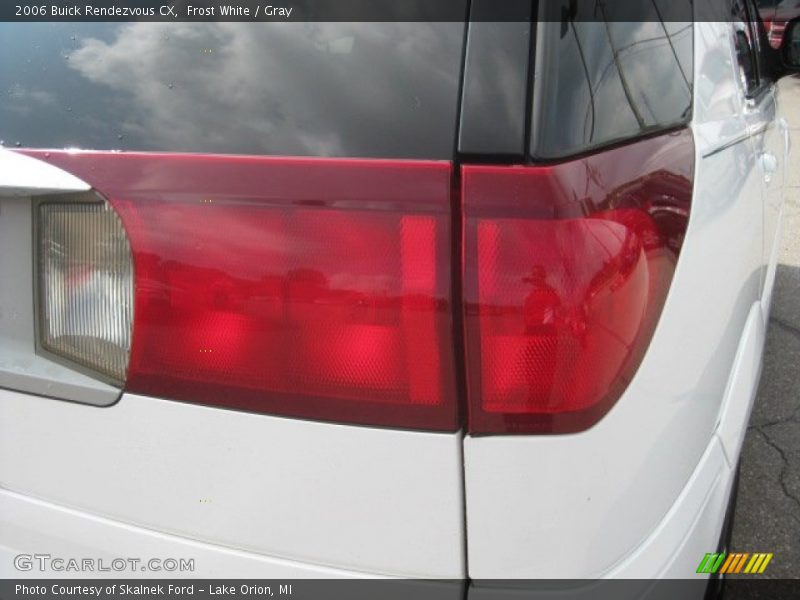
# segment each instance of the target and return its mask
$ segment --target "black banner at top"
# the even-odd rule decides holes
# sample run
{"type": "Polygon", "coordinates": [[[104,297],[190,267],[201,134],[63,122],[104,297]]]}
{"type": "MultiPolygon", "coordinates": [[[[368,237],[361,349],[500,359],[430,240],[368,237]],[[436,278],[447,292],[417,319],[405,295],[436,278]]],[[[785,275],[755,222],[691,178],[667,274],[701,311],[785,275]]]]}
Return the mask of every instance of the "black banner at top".
{"type": "Polygon", "coordinates": [[[519,9],[525,5],[534,5],[538,21],[603,21],[607,22],[638,21],[682,22],[696,20],[725,20],[730,17],[729,0],[498,0],[490,10],[470,10],[470,0],[4,0],[0,5],[0,22],[77,22],[110,21],[209,22],[218,21],[259,22],[433,22],[492,21],[504,22],[528,19],[529,11],[519,9]]]}

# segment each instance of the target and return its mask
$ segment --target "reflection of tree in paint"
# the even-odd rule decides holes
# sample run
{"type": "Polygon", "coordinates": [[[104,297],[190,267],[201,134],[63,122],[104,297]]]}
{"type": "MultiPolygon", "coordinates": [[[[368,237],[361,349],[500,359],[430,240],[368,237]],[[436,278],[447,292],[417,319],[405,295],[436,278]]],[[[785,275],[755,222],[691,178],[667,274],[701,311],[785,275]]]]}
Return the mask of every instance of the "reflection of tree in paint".
{"type": "Polygon", "coordinates": [[[558,292],[547,281],[547,274],[544,266],[536,264],[532,268],[530,276],[524,278],[523,281],[531,286],[531,290],[526,297],[524,305],[524,311],[526,331],[529,335],[554,334],[555,327],[561,302],[558,292]]]}
{"type": "Polygon", "coordinates": [[[525,361],[536,366],[532,368],[524,368],[527,375],[527,390],[528,402],[545,407],[552,391],[556,375],[558,354],[553,347],[559,345],[560,339],[557,324],[562,303],[557,290],[547,282],[547,272],[544,266],[537,264],[532,267],[530,275],[522,279],[532,287],[525,299],[524,306],[525,334],[529,335],[525,355],[525,361]]]}

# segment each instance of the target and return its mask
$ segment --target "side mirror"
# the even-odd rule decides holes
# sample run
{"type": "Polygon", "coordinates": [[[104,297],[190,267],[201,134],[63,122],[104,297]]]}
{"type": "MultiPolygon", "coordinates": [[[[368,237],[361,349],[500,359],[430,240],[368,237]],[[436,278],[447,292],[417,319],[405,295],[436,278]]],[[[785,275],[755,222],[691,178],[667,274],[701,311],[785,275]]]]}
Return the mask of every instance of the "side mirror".
{"type": "Polygon", "coordinates": [[[784,34],[781,52],[784,66],[790,72],[800,72],[800,19],[796,19],[788,22],[784,34]]]}

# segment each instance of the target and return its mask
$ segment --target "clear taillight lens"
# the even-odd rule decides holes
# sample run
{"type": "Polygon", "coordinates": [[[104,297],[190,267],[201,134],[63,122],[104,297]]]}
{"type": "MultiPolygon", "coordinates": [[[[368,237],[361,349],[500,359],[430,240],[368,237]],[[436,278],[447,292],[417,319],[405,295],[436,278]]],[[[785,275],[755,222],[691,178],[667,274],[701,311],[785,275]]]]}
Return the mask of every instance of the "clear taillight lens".
{"type": "Polygon", "coordinates": [[[123,227],[115,211],[102,201],[44,202],[38,206],[37,224],[38,268],[38,325],[39,345],[44,350],[120,383],[125,379],[131,345],[131,331],[133,311],[133,271],[130,247],[123,227]]]}

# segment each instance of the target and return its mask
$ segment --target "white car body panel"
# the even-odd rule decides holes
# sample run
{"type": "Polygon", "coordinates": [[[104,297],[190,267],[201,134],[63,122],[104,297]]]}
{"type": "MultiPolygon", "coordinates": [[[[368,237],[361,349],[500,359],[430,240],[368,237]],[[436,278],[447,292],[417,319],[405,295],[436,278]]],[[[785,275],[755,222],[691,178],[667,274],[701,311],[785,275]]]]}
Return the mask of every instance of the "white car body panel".
{"type": "Polygon", "coordinates": [[[361,578],[369,576],[362,572],[344,571],[311,564],[289,561],[204,543],[126,524],[5,490],[0,490],[0,578],[52,577],[65,578],[100,577],[119,578],[121,573],[110,568],[115,559],[142,558],[144,563],[150,559],[181,558],[193,559],[192,569],[169,571],[147,571],[145,577],[194,578],[260,578],[266,575],[272,578],[361,578]],[[36,568],[26,571],[14,570],[16,556],[33,556],[41,553],[49,554],[51,558],[91,558],[95,560],[95,569],[88,572],[68,570],[62,567],[43,574],[36,568]],[[100,560],[103,566],[109,570],[100,570],[100,560]]]}
{"type": "Polygon", "coordinates": [[[461,440],[459,434],[435,434],[338,425],[257,415],[125,394],[116,405],[104,409],[0,390],[0,488],[135,526],[267,556],[340,569],[410,577],[459,578],[464,576],[461,440]]]}
{"type": "Polygon", "coordinates": [[[64,171],[46,163],[0,147],[0,197],[25,195],[30,196],[51,193],[77,192],[90,190],[90,186],[81,180],[64,171]]]}

